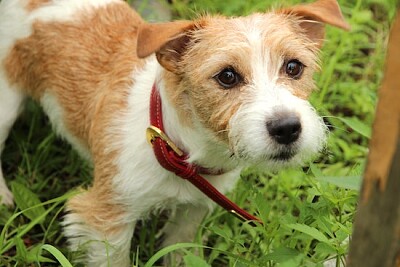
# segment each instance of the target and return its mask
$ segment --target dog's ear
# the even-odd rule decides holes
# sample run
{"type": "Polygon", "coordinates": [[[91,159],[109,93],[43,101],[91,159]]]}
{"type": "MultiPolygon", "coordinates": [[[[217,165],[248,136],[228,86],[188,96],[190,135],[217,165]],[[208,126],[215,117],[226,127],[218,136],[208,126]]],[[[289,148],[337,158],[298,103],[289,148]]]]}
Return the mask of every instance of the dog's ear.
{"type": "Polygon", "coordinates": [[[350,30],[350,26],[345,20],[342,14],[339,6],[336,0],[320,0],[309,4],[299,5],[279,10],[277,12],[281,14],[291,15],[295,16],[300,17],[300,25],[304,30],[307,36],[312,40],[321,48],[323,41],[325,33],[325,29],[324,24],[329,24],[345,30],[350,30]]]}
{"type": "Polygon", "coordinates": [[[189,33],[195,26],[195,23],[191,21],[177,21],[173,22],[149,24],[144,23],[139,28],[137,44],[137,54],[139,58],[143,58],[155,53],[158,61],[167,70],[174,72],[176,71],[176,66],[185,50],[190,40],[189,33]]]}

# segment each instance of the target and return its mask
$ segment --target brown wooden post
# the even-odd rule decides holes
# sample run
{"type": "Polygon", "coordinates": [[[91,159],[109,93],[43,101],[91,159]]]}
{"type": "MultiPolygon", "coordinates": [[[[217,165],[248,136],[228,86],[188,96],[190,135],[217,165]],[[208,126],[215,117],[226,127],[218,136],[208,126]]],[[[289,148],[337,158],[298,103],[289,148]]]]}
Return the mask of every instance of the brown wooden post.
{"type": "Polygon", "coordinates": [[[347,262],[347,267],[400,267],[400,9],[397,18],[393,24],[389,40],[386,68],[383,82],[379,94],[379,99],[370,147],[370,151],[365,172],[362,190],[354,225],[354,231],[350,246],[350,250],[347,262]]]}

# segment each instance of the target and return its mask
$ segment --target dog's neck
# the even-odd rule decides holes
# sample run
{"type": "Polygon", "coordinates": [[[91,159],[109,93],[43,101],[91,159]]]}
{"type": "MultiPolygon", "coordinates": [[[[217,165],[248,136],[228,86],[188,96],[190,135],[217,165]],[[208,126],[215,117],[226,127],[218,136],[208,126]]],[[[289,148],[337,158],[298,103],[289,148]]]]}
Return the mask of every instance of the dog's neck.
{"type": "Polygon", "coordinates": [[[165,132],[169,137],[177,146],[188,154],[188,162],[194,163],[204,168],[215,170],[220,170],[229,171],[238,168],[238,163],[232,156],[232,152],[206,129],[202,127],[200,122],[195,117],[191,126],[189,126],[183,122],[188,118],[180,118],[180,114],[173,105],[170,100],[166,91],[165,84],[161,79],[156,79],[155,85],[160,94],[162,101],[162,116],[164,124],[164,128],[165,132]]]}

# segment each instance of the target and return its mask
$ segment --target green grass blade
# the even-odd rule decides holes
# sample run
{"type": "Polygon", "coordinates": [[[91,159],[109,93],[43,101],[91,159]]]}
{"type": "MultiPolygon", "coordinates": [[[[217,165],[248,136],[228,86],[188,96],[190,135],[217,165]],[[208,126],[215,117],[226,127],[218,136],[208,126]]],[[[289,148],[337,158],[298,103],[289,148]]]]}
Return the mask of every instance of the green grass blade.
{"type": "Polygon", "coordinates": [[[371,127],[363,122],[356,118],[342,118],[338,117],[338,119],[345,123],[345,124],[358,133],[368,138],[369,140],[371,137],[371,127]]]}
{"type": "MultiPolygon", "coordinates": [[[[18,232],[16,236],[16,237],[20,238],[21,237],[31,230],[35,225],[40,223],[47,215],[50,212],[59,204],[57,203],[55,204],[54,204],[42,214],[38,217],[33,220],[28,224],[22,227],[18,232]]],[[[2,254],[9,250],[10,249],[15,245],[14,239],[12,239],[5,243],[4,247],[1,248],[0,254],[2,254]]],[[[24,212],[19,213],[20,214],[24,212]]]]}
{"type": "MultiPolygon", "coordinates": [[[[37,195],[36,195],[31,191],[24,185],[15,181],[11,182],[11,188],[13,193],[15,202],[18,208],[23,211],[24,215],[30,219],[31,221],[35,219],[45,213],[45,209],[44,209],[42,204],[37,195]]],[[[44,217],[42,217],[41,224],[44,220],[44,217]]]]}
{"type": "Polygon", "coordinates": [[[301,253],[296,250],[291,248],[281,247],[282,248],[278,248],[272,252],[262,257],[262,261],[266,261],[265,262],[269,261],[273,261],[277,263],[283,262],[296,257],[301,253]]]}
{"type": "Polygon", "coordinates": [[[191,243],[179,243],[164,248],[160,250],[150,258],[144,266],[145,267],[151,267],[160,259],[164,256],[176,250],[190,248],[206,248],[205,246],[197,244],[191,243]]]}
{"type": "Polygon", "coordinates": [[[310,236],[315,239],[326,244],[331,245],[331,244],[328,239],[322,232],[317,229],[304,224],[296,223],[294,224],[287,224],[286,226],[290,228],[298,231],[310,236]]]}
{"type": "Polygon", "coordinates": [[[190,267],[211,267],[208,263],[198,256],[197,256],[192,253],[189,253],[183,257],[185,264],[185,266],[190,267]]]}
{"type": "Polygon", "coordinates": [[[57,260],[61,265],[63,267],[73,267],[73,266],[59,250],[53,246],[51,245],[45,244],[41,246],[40,253],[41,255],[41,250],[45,250],[52,254],[57,260]]]}
{"type": "Polygon", "coordinates": [[[361,176],[356,176],[338,177],[329,176],[325,177],[316,177],[317,180],[329,183],[337,186],[341,188],[349,189],[354,190],[360,190],[361,186],[362,178],[361,176]]]}
{"type": "MultiPolygon", "coordinates": [[[[66,200],[76,193],[75,190],[67,193],[60,197],[42,203],[39,205],[45,205],[54,203],[49,209],[45,210],[45,212],[33,220],[19,231],[16,236],[21,237],[29,231],[45,217],[50,212],[57,206],[62,202],[66,200]]],[[[3,228],[0,235],[0,256],[7,251],[15,245],[12,238],[10,241],[6,241],[6,233],[8,229],[12,223],[15,219],[27,210],[25,210],[18,212],[11,216],[3,228]]],[[[28,208],[33,210],[36,206],[28,208]]]]}

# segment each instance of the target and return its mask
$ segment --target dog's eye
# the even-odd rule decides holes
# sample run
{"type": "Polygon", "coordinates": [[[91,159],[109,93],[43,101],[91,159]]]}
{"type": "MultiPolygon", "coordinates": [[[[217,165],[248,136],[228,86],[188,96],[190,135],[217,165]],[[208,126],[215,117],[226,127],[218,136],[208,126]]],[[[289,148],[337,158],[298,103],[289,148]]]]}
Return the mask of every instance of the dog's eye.
{"type": "Polygon", "coordinates": [[[218,83],[226,89],[228,89],[232,88],[238,84],[242,79],[240,75],[237,73],[236,73],[234,69],[230,67],[224,69],[216,75],[214,77],[218,83]]]}
{"type": "Polygon", "coordinates": [[[290,60],[285,63],[285,71],[288,76],[294,79],[299,79],[303,72],[304,66],[301,62],[296,59],[292,59],[294,60],[290,60]]]}

